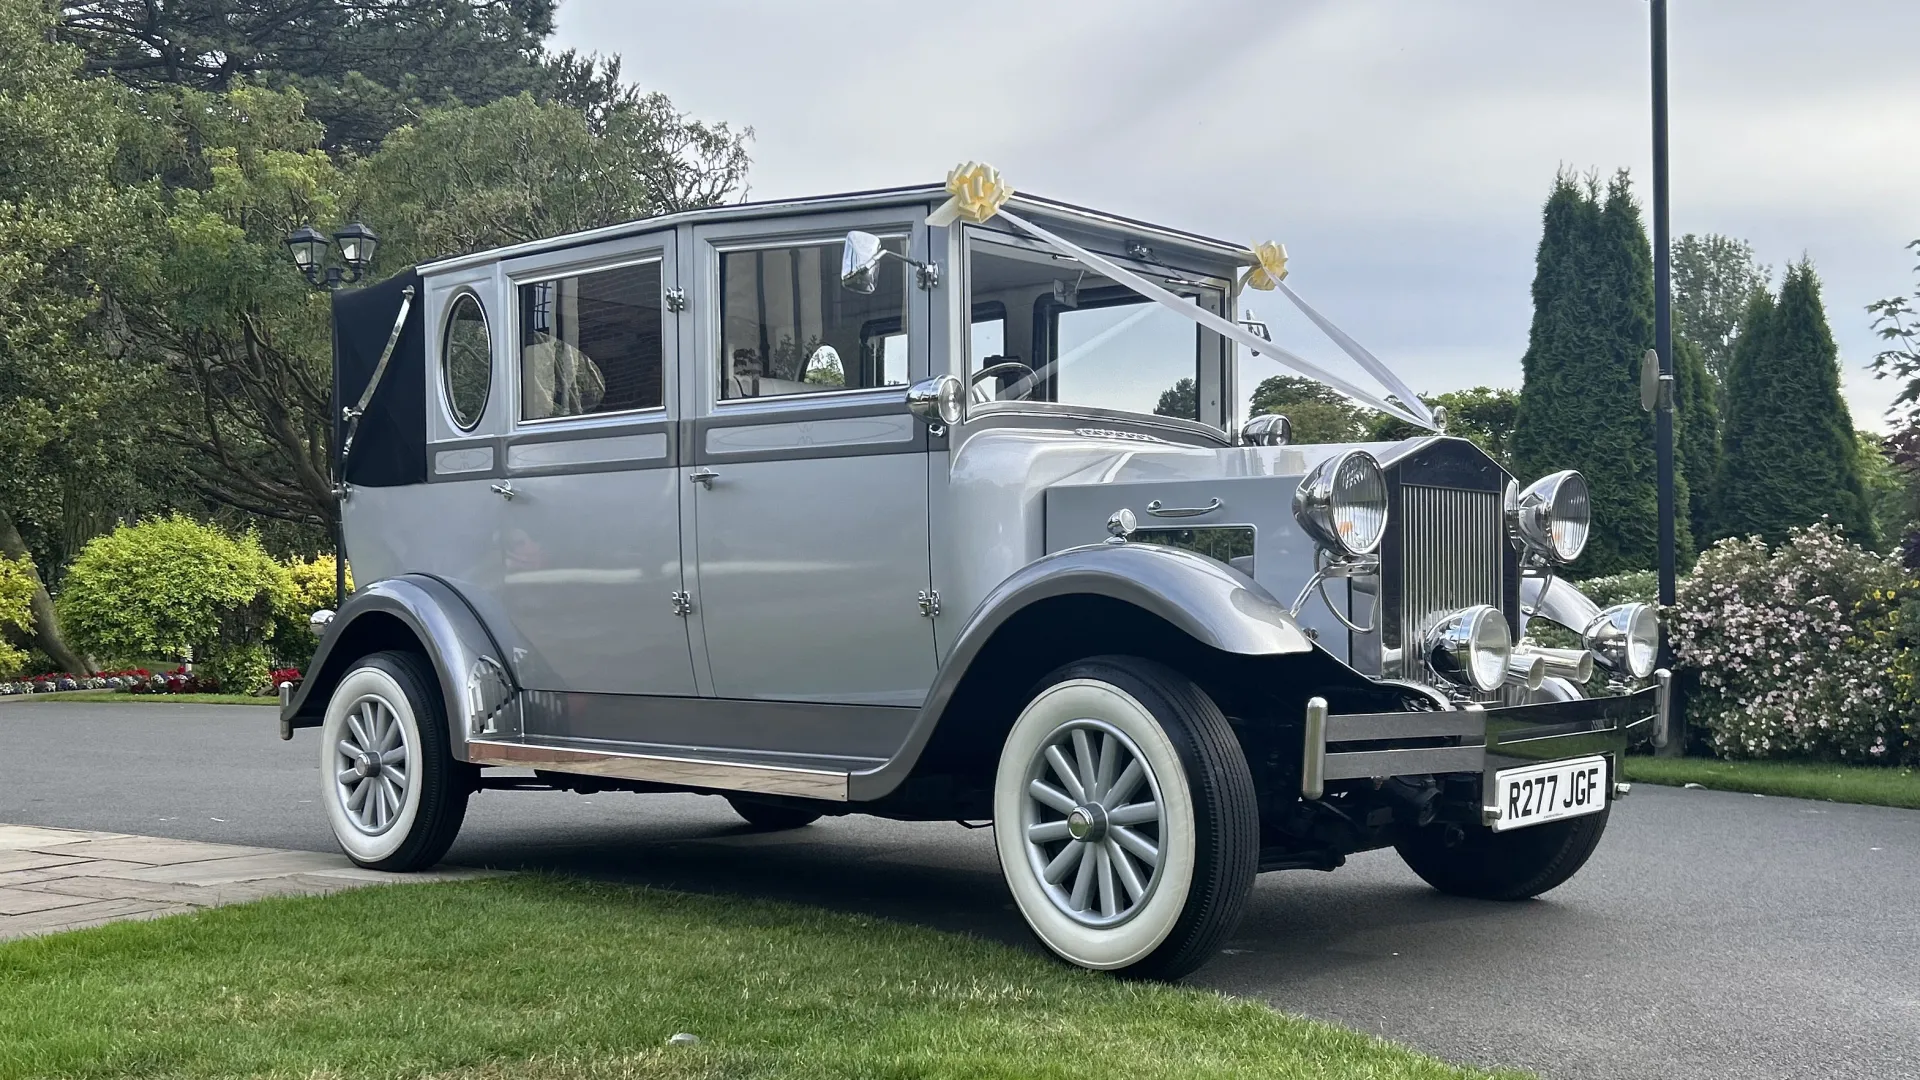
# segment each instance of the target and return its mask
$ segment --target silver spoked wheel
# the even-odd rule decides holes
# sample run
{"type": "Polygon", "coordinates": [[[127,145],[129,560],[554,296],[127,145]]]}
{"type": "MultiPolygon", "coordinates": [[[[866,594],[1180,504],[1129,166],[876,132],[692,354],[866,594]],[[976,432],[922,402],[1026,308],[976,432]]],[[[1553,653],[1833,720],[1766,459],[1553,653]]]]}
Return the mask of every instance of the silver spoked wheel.
{"type": "Polygon", "coordinates": [[[1166,822],[1158,781],[1138,747],[1113,724],[1085,717],[1058,727],[1033,755],[1028,767],[1023,820],[1027,859],[1055,907],[1074,922],[1089,928],[1115,927],[1133,918],[1150,899],[1161,878],[1161,850],[1166,822]]]}
{"type": "Polygon", "coordinates": [[[334,742],[334,792],[349,824],[366,836],[379,836],[391,829],[402,814],[412,779],[412,752],[406,727],[400,720],[393,705],[377,695],[362,696],[349,707],[341,736],[334,742]]]}

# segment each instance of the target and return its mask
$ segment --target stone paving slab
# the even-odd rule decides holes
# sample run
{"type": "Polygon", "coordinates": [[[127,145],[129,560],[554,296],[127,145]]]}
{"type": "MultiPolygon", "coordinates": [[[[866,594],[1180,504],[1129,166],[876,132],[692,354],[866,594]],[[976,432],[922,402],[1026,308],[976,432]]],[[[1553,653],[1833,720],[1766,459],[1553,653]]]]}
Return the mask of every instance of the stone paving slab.
{"type": "Polygon", "coordinates": [[[319,895],[370,885],[470,879],[493,872],[449,868],[415,874],[391,874],[357,868],[345,856],[38,827],[0,825],[0,940],[79,929],[119,921],[188,913],[211,907],[278,896],[319,895]]]}

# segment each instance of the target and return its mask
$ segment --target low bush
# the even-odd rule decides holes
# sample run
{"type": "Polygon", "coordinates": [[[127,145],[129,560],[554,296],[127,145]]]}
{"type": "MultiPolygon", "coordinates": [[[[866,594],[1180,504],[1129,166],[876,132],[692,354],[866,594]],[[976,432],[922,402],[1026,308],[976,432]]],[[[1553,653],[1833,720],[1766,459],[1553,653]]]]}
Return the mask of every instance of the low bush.
{"type": "MultiPolygon", "coordinates": [[[[338,608],[335,577],[336,565],[334,555],[322,554],[311,560],[294,557],[285,564],[292,586],[275,616],[272,640],[275,656],[282,661],[303,665],[311,658],[318,644],[318,638],[311,628],[309,618],[315,610],[338,608]]],[[[352,590],[350,571],[346,585],[352,590]]]]}
{"type": "Polygon", "coordinates": [[[1915,596],[1898,561],[1849,543],[1837,527],[1824,523],[1795,530],[1775,549],[1757,538],[1723,540],[1701,555],[1691,573],[1679,583],[1669,626],[1676,659],[1697,673],[1698,687],[1689,700],[1688,719],[1708,731],[1713,750],[1734,758],[1800,758],[1890,764],[1913,757],[1910,693],[1905,704],[1891,674],[1914,658],[1901,645],[1901,627],[1920,625],[1899,620],[1915,596]]]}
{"type": "Polygon", "coordinates": [[[29,658],[25,650],[16,647],[9,642],[10,634],[24,637],[31,622],[31,601],[35,588],[31,565],[24,560],[9,560],[0,556],[0,678],[15,676],[27,663],[29,658]]]}
{"type": "Polygon", "coordinates": [[[230,692],[252,693],[266,686],[273,661],[269,644],[276,617],[290,609],[294,587],[291,572],[267,554],[253,534],[232,535],[177,514],[121,527],[88,543],[69,570],[58,602],[63,625],[79,648],[97,655],[134,656],[192,656],[203,662],[201,674],[230,692]]]}

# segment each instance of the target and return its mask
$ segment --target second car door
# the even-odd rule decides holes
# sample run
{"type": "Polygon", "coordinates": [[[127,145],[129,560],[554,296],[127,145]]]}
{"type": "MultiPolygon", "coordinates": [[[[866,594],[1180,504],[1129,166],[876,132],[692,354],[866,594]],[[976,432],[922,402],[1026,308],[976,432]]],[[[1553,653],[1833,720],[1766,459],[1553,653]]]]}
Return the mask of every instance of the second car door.
{"type": "MultiPolygon", "coordinates": [[[[694,597],[716,697],[905,707],[920,704],[934,674],[933,604],[929,591],[927,430],[904,406],[910,340],[925,340],[926,298],[901,260],[887,259],[871,295],[844,289],[839,282],[843,225],[801,238],[733,241],[719,228],[697,232],[695,243],[709,291],[689,372],[705,372],[690,397],[699,414],[682,468],[694,503],[694,597]]],[[[862,223],[900,255],[912,249],[916,226],[862,223]]]]}

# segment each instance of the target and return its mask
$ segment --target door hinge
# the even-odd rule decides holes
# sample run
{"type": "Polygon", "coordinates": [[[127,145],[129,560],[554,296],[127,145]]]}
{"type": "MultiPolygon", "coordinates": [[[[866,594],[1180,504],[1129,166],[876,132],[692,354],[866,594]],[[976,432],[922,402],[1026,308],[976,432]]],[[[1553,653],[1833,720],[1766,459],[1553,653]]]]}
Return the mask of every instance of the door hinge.
{"type": "Polygon", "coordinates": [[[675,591],[670,594],[674,615],[681,617],[687,617],[692,610],[692,603],[691,594],[686,591],[675,591]]]}
{"type": "Polygon", "coordinates": [[[686,295],[684,289],[679,287],[672,287],[665,290],[664,297],[667,310],[676,313],[684,311],[687,305],[686,295]]]}
{"type": "Polygon", "coordinates": [[[940,615],[940,599],[937,590],[923,590],[918,593],[917,601],[921,615],[925,617],[934,617],[940,615]]]}

